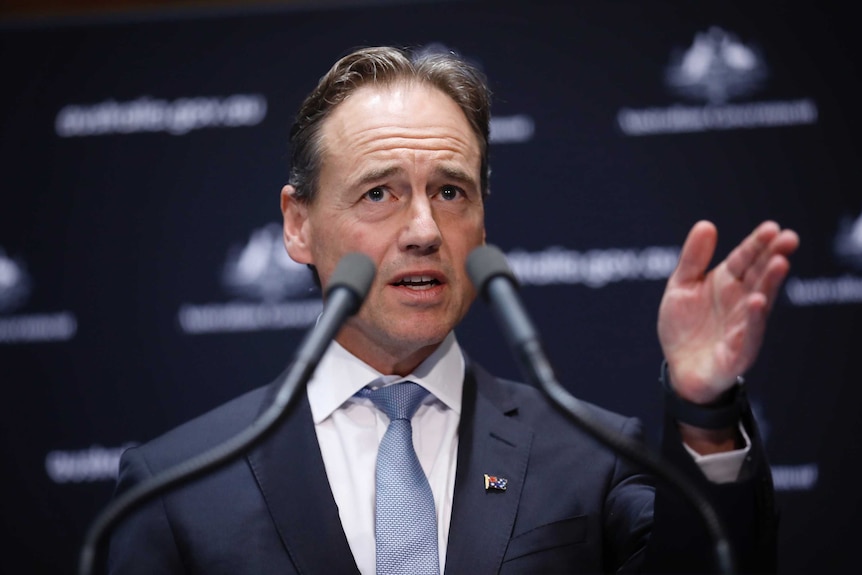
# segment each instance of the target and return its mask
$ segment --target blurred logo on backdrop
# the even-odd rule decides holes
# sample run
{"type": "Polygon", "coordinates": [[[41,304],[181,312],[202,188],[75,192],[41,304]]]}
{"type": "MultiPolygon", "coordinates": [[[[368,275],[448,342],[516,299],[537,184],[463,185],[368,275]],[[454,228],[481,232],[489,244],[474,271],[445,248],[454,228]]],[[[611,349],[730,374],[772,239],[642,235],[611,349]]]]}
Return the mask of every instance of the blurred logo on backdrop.
{"type": "Polygon", "coordinates": [[[241,332],[304,328],[315,322],[322,309],[320,293],[308,268],[295,262],[287,255],[283,242],[281,224],[272,223],[251,231],[247,241],[229,247],[220,275],[221,288],[232,301],[201,304],[184,304],[179,308],[178,319],[182,331],[189,334],[241,332]]]}
{"type": "Polygon", "coordinates": [[[129,443],[119,447],[104,447],[97,444],[85,449],[75,450],[54,450],[47,453],[44,462],[47,475],[56,484],[80,483],[87,483],[116,480],[119,472],[119,461],[122,454],[125,450],[136,445],[135,443],[129,443]]]}
{"type": "Polygon", "coordinates": [[[696,33],[690,46],[672,51],[669,63],[664,72],[664,80],[667,91],[695,103],[690,105],[676,104],[667,107],[623,108],[617,113],[617,123],[622,132],[629,136],[643,136],[657,134],[683,133],[815,124],[819,115],[816,103],[810,98],[732,103],[732,101],[751,97],[765,86],[769,77],[769,69],[763,56],[756,46],[744,43],[733,33],[714,26],[705,31],[696,33]]]}
{"type": "Polygon", "coordinates": [[[265,118],[267,111],[267,100],[262,94],[236,94],[225,97],[200,96],[179,98],[171,101],[142,96],[131,101],[119,102],[112,100],[91,104],[70,104],[63,107],[55,117],[55,131],[58,136],[64,138],[140,133],[165,132],[174,135],[185,135],[192,131],[207,128],[233,128],[257,125],[265,118]]]}
{"type": "Polygon", "coordinates": [[[845,216],[839,223],[838,228],[834,240],[834,255],[838,261],[858,271],[862,271],[862,213],[857,217],[845,216]]]}
{"type": "Polygon", "coordinates": [[[552,285],[556,284],[573,285],[579,284],[592,288],[601,288],[612,283],[627,281],[643,281],[667,279],[676,267],[681,247],[677,246],[650,246],[641,248],[615,248],[590,250],[581,252],[560,247],[552,247],[539,251],[533,252],[517,249],[506,253],[509,264],[522,285],[552,285]]]}
{"type": "Polygon", "coordinates": [[[490,120],[490,126],[489,141],[493,144],[509,144],[530,142],[533,138],[535,133],[535,123],[532,117],[526,114],[516,114],[505,116],[493,116],[490,120]]]}
{"type": "Polygon", "coordinates": [[[832,244],[832,260],[846,272],[838,276],[806,278],[792,276],[785,282],[784,290],[790,303],[796,306],[855,304],[862,303],[862,278],[858,275],[862,270],[862,213],[855,215],[844,215],[837,223],[832,244]]]}
{"type": "Polygon", "coordinates": [[[222,284],[226,291],[238,296],[269,302],[274,302],[308,295],[315,287],[308,269],[305,265],[294,262],[288,255],[283,243],[281,225],[273,223],[252,232],[247,243],[230,247],[222,273],[222,284]]]}
{"type": "Polygon", "coordinates": [[[756,47],[743,44],[734,34],[725,31],[714,26],[707,31],[697,33],[692,44],[687,50],[675,52],[671,57],[665,76],[667,86],[673,91],[692,100],[703,101],[714,105],[725,104],[728,100],[749,96],[758,91],[764,84],[769,75],[767,67],[762,56],[756,47]]]}
{"type": "Polygon", "coordinates": [[[30,294],[30,278],[23,263],[19,260],[8,257],[4,250],[0,247],[0,313],[12,311],[18,308],[26,301],[30,294]]]}
{"type": "Polygon", "coordinates": [[[23,260],[18,257],[12,258],[0,245],[0,344],[37,343],[70,340],[77,332],[77,319],[71,312],[65,311],[53,313],[36,312],[24,313],[19,312],[27,303],[31,295],[32,287],[32,279],[23,260]]]}

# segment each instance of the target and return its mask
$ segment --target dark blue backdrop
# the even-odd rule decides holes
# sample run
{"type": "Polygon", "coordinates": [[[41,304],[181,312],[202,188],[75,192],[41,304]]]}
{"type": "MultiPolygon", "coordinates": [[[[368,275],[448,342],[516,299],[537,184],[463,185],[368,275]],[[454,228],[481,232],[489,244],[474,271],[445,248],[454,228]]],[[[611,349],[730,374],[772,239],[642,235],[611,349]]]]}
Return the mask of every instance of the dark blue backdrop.
{"type": "MultiPolygon", "coordinates": [[[[73,573],[84,530],[110,498],[118,453],[277,375],[319,308],[305,272],[285,260],[280,242],[278,196],[287,176],[286,142],[293,111],[333,60],[358,44],[440,44],[456,49],[483,67],[495,92],[491,188],[487,209],[488,239],[506,251],[524,283],[523,294],[561,378],[577,396],[643,419],[656,440],[660,406],[656,380],[660,359],[654,322],[664,283],[686,232],[697,219],[709,218],[720,227],[720,257],[761,219],[773,218],[799,232],[803,243],[773,316],[761,358],[746,378],[766,435],[782,512],[780,560],[782,573],[844,572],[852,563],[860,498],[854,464],[860,455],[860,311],[862,307],[862,194],[860,186],[860,81],[850,14],[817,7],[678,2],[420,2],[322,10],[256,9],[86,21],[7,23],[0,28],[0,172],[3,181],[0,208],[0,435],[3,565],[27,565],[26,572],[73,573]]],[[[520,376],[488,311],[478,304],[458,331],[463,347],[501,376],[520,376]]]]}

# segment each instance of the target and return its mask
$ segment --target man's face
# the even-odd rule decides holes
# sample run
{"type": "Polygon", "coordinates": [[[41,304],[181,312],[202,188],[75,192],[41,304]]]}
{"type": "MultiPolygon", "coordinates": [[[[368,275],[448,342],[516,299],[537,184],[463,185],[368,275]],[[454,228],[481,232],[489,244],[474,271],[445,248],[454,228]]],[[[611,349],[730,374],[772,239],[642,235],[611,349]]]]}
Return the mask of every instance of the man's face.
{"type": "Polygon", "coordinates": [[[483,200],[480,187],[480,146],[461,109],[450,98],[435,88],[415,84],[399,83],[391,87],[362,87],[340,104],[322,126],[322,165],[317,196],[311,204],[301,205],[282,196],[288,251],[295,260],[315,265],[325,288],[340,257],[353,250],[368,254],[376,264],[377,275],[360,313],[349,321],[337,339],[346,348],[382,372],[411,368],[429,354],[465,315],[476,294],[464,268],[467,255],[485,240],[483,200]],[[292,241],[288,227],[298,231],[292,241]]]}

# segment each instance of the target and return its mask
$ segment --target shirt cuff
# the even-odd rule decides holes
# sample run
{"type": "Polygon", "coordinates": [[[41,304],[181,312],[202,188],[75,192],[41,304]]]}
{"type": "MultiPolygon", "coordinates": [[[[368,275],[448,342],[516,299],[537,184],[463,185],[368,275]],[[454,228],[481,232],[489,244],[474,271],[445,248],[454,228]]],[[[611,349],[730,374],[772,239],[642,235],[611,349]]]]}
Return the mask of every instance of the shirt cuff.
{"type": "Polygon", "coordinates": [[[751,447],[751,441],[742,424],[739,422],[739,430],[746,445],[741,449],[706,455],[699,454],[683,442],[683,446],[692,457],[707,479],[714,483],[726,483],[735,482],[738,478],[743,465],[751,447]]]}

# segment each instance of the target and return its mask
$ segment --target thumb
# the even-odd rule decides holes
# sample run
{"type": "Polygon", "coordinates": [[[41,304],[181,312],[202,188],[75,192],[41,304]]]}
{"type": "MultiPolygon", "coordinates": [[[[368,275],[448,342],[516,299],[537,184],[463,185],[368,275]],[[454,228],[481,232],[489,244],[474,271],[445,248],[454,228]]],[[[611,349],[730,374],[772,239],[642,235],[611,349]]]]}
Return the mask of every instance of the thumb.
{"type": "Polygon", "coordinates": [[[703,277],[713,257],[717,244],[717,229],[710,221],[702,220],[695,224],[689,232],[682,248],[677,266],[670,278],[670,283],[683,284],[699,280],[703,277]]]}

